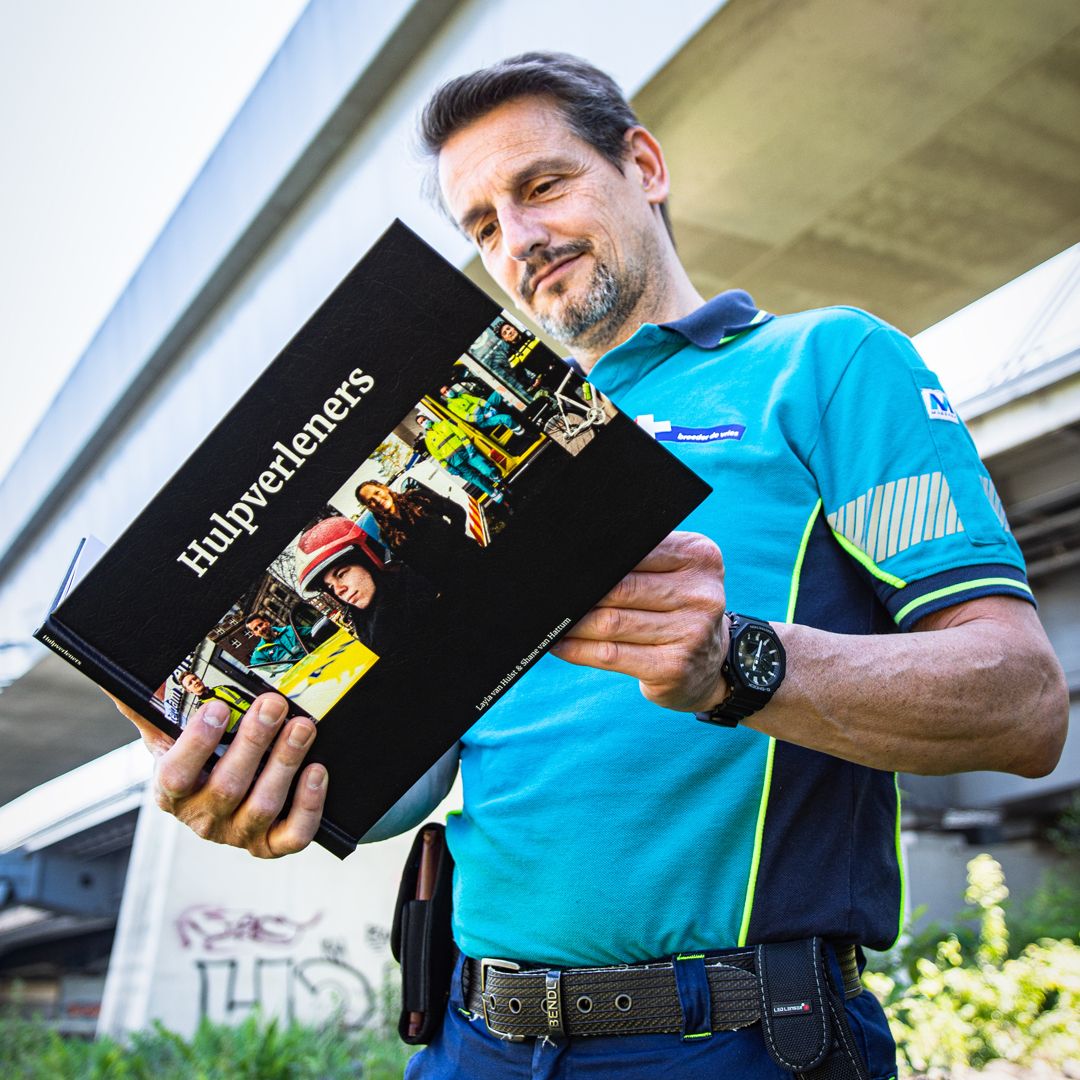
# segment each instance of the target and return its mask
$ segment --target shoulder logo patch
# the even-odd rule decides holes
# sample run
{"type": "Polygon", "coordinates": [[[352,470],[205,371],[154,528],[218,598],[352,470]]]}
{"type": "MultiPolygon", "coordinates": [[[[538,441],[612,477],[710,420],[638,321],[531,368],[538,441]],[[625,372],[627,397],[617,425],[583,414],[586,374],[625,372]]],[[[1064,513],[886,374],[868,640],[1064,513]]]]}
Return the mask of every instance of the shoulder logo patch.
{"type": "Polygon", "coordinates": [[[694,428],[675,426],[668,420],[656,420],[653,414],[644,414],[635,418],[635,422],[658,441],[666,441],[682,443],[710,443],[741,440],[746,426],[738,424],[723,424],[705,428],[694,428]]]}
{"type": "Polygon", "coordinates": [[[921,392],[928,415],[933,420],[943,420],[959,424],[959,419],[943,390],[931,388],[924,388],[921,392]]]}

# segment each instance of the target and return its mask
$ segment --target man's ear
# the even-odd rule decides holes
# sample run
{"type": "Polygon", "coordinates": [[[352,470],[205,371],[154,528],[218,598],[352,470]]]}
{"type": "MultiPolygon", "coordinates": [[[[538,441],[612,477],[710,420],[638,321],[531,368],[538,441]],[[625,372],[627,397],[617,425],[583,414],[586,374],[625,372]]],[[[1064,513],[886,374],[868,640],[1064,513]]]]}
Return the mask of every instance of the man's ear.
{"type": "Polygon", "coordinates": [[[629,164],[637,173],[648,201],[656,206],[666,201],[670,193],[670,178],[664,156],[659,143],[648,130],[640,126],[629,128],[625,135],[629,164]]]}

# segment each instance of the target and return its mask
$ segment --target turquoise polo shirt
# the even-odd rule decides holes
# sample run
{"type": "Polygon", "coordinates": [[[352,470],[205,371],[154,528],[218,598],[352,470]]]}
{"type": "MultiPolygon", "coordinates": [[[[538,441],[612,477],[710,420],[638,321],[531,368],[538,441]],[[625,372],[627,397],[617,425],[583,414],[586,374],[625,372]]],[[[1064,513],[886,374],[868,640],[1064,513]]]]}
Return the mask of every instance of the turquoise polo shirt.
{"type": "MultiPolygon", "coordinates": [[[[882,950],[898,935],[903,905],[899,845],[899,800],[894,776],[742,728],[721,729],[648,703],[628,676],[569,665],[548,655],[466,734],[461,751],[465,809],[448,820],[448,838],[455,861],[454,933],[464,953],[563,967],[637,962],[682,952],[819,936],[882,950]]],[[[941,387],[904,335],[861,310],[833,308],[774,318],[757,311],[748,294],[732,290],[676,324],[646,326],[596,363],[589,380],[715,489],[682,527],[711,537],[723,550],[729,609],[749,615],[853,634],[904,632],[929,612],[980,596],[1002,594],[1031,600],[1022,561],[991,480],[941,387]]]]}

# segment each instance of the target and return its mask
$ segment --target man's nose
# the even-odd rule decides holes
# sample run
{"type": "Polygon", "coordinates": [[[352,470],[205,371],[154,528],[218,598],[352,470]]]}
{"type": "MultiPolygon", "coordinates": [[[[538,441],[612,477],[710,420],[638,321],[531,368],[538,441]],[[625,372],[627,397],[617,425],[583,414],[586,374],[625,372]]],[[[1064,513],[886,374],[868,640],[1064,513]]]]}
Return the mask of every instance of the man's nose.
{"type": "Polygon", "coordinates": [[[550,234],[539,216],[528,208],[511,205],[501,208],[499,215],[499,223],[502,234],[503,245],[508,255],[514,260],[523,261],[533,257],[550,244],[550,234]]]}

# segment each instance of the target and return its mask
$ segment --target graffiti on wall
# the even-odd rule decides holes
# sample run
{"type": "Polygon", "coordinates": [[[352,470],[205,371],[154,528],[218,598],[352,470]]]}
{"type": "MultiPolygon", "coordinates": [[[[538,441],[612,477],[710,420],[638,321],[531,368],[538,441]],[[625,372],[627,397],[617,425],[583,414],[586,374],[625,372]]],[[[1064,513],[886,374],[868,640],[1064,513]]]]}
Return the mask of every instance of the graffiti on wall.
{"type": "Polygon", "coordinates": [[[333,1017],[348,1029],[360,1029],[373,1017],[377,999],[369,981],[362,972],[338,957],[326,954],[301,960],[291,958],[267,958],[196,960],[195,965],[199,974],[199,1015],[219,1022],[233,1022],[257,1007],[265,1015],[277,1015],[289,1023],[294,1019],[309,1023],[321,1023],[333,1017]],[[250,988],[245,994],[241,989],[243,985],[250,988]]]}
{"type": "Polygon", "coordinates": [[[251,911],[244,911],[206,904],[187,907],[176,919],[176,926],[183,948],[201,947],[206,951],[221,951],[239,942],[250,942],[273,945],[291,945],[298,942],[306,930],[314,926],[321,920],[323,913],[319,912],[303,923],[283,915],[260,915],[251,911]]]}
{"type": "Polygon", "coordinates": [[[367,977],[347,961],[347,947],[344,941],[328,939],[321,940],[317,953],[311,954],[303,942],[304,934],[322,919],[321,911],[303,922],[283,915],[264,915],[202,903],[185,909],[174,922],[182,947],[205,955],[193,960],[199,981],[199,1016],[219,1022],[236,1022],[254,1009],[290,1021],[321,1023],[333,1018],[351,1030],[363,1027],[375,1013],[376,995],[367,977]],[[243,944],[272,948],[277,955],[221,956],[243,944]]]}

